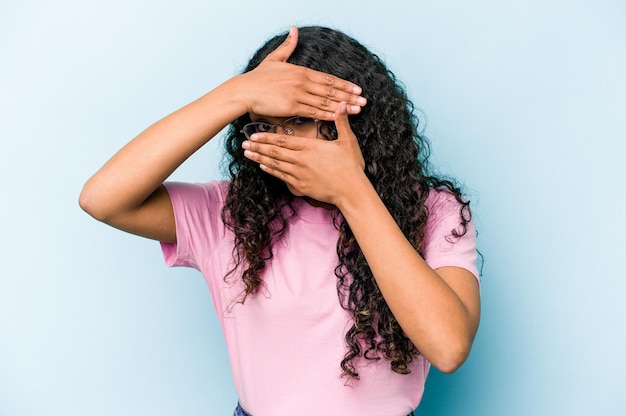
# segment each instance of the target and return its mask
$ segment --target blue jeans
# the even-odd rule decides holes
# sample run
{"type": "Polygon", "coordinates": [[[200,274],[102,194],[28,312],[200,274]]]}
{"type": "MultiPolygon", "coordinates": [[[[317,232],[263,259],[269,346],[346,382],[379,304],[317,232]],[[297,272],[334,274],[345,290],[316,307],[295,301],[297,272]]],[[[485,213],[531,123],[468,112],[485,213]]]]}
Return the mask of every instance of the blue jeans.
{"type": "Polygon", "coordinates": [[[252,416],[244,410],[240,405],[239,403],[238,403],[233,415],[234,416],[252,416]]]}
{"type": "MultiPolygon", "coordinates": [[[[233,416],[253,416],[248,413],[241,407],[239,403],[238,404],[234,412],[233,416]]],[[[415,412],[411,412],[408,416],[413,416],[415,412]]]]}

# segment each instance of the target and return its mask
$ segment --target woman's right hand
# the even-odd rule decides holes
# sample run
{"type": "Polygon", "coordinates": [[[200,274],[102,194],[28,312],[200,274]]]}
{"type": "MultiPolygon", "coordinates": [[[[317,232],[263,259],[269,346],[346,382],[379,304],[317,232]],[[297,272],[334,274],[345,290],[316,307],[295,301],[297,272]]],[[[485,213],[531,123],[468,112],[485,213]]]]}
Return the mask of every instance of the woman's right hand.
{"type": "Polygon", "coordinates": [[[176,242],[175,222],[171,203],[162,183],[176,168],[233,120],[247,112],[276,117],[303,116],[325,120],[334,120],[334,112],[341,100],[348,102],[348,113],[358,113],[365,102],[360,87],[339,78],[299,66],[285,63],[297,45],[297,29],[293,27],[286,41],[274,51],[254,70],[229,80],[200,98],[152,125],[120,150],[86,182],[80,197],[80,206],[96,219],[125,231],[166,242],[176,242]]]}
{"type": "Polygon", "coordinates": [[[322,120],[333,120],[338,106],[342,101],[347,103],[348,114],[357,114],[366,103],[366,99],[361,96],[362,91],[361,87],[335,76],[286,62],[296,48],[298,41],[298,29],[293,25],[289,34],[284,42],[275,50],[268,55],[255,69],[238,77],[241,83],[242,99],[246,104],[247,112],[272,117],[282,117],[299,116],[315,118],[322,120]]]}

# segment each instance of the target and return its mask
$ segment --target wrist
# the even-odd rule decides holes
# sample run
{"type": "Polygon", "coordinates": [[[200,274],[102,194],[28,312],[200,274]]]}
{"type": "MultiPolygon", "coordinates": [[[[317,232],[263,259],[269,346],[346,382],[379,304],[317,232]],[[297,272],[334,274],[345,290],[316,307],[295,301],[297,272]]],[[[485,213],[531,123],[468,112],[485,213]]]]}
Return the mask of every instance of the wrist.
{"type": "Polygon", "coordinates": [[[349,215],[353,212],[358,213],[359,211],[363,212],[366,206],[370,204],[372,199],[380,199],[373,186],[363,171],[361,171],[360,174],[353,179],[344,181],[348,185],[343,193],[336,200],[334,204],[341,211],[343,216],[349,215]]]}
{"type": "Polygon", "coordinates": [[[249,92],[250,88],[246,86],[247,72],[236,76],[228,80],[223,84],[222,84],[224,95],[223,99],[232,103],[237,112],[236,118],[247,113],[251,113],[254,105],[250,98],[249,92]]]}

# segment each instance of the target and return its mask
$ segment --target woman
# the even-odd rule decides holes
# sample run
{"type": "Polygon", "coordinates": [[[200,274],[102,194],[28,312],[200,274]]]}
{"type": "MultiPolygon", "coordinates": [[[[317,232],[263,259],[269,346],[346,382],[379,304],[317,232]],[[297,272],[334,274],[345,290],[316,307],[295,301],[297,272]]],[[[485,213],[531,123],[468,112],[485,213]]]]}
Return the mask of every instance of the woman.
{"type": "Polygon", "coordinates": [[[86,183],[80,198],[81,207],[95,218],[126,231],[160,241],[168,265],[196,267],[205,276],[225,337],[240,403],[235,414],[270,415],[405,415],[419,405],[430,364],[447,373],[456,370],[467,358],[479,322],[480,307],[476,265],[475,234],[468,203],[452,183],[435,177],[427,169],[428,145],[418,132],[411,102],[381,60],[355,40],[338,31],[321,27],[291,28],[290,33],[274,37],[258,50],[243,74],[230,79],[202,97],[154,124],[118,152],[86,183]],[[162,183],[188,157],[228,125],[229,181],[203,184],[162,183]]]}

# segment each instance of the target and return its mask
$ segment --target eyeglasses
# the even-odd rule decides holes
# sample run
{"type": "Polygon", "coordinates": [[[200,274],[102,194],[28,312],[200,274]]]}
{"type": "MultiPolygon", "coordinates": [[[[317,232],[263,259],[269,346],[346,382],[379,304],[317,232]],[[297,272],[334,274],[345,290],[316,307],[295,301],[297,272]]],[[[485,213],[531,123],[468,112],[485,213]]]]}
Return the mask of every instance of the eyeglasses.
{"type": "Polygon", "coordinates": [[[267,132],[276,133],[278,127],[281,127],[285,135],[294,135],[303,137],[318,138],[318,126],[319,120],[310,118],[296,116],[287,119],[279,124],[273,124],[265,122],[252,122],[243,126],[241,132],[249,139],[252,134],[256,133],[267,132]]]}

